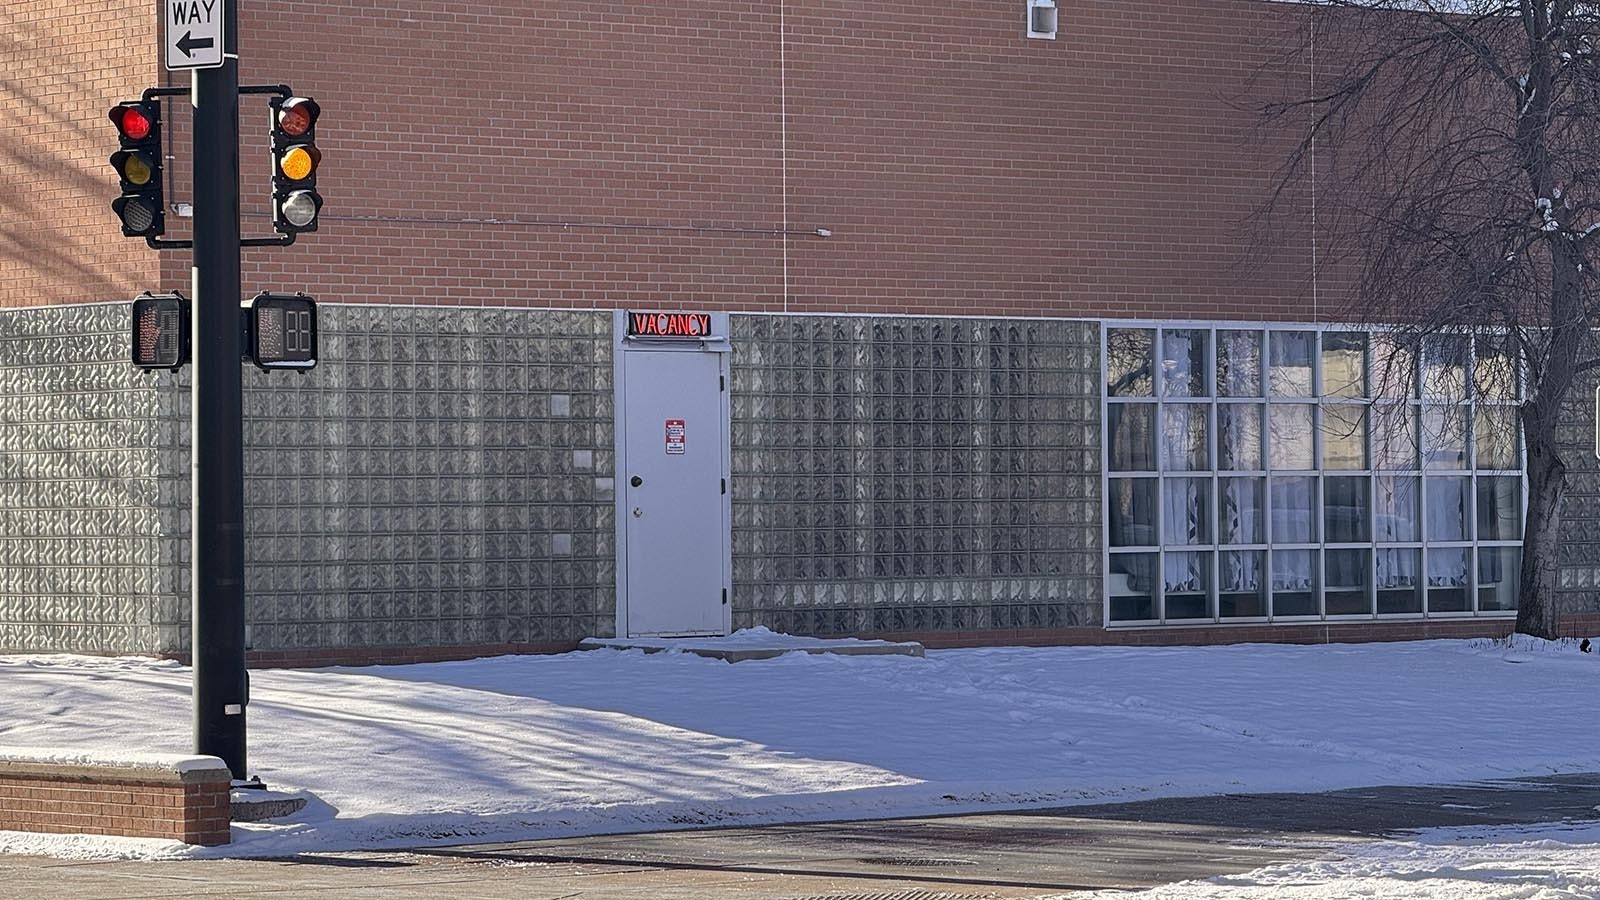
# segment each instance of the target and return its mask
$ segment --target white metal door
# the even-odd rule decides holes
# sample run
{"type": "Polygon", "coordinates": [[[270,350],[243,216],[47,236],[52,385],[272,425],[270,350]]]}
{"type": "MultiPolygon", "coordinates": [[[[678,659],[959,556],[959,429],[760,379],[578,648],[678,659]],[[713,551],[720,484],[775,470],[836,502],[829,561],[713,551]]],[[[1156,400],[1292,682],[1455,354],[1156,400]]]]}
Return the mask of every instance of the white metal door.
{"type": "Polygon", "coordinates": [[[618,426],[622,431],[618,486],[623,586],[619,621],[629,636],[726,634],[729,626],[726,569],[730,536],[725,503],[727,430],[722,392],[724,354],[693,349],[630,349],[621,352],[623,372],[618,426]]]}

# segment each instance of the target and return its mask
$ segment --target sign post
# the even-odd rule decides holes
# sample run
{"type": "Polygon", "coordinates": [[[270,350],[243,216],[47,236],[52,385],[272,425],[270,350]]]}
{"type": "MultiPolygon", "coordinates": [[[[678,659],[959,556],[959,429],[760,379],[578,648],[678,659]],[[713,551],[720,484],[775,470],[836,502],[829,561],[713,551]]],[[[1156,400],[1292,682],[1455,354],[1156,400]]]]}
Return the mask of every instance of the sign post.
{"type": "MultiPolygon", "coordinates": [[[[241,269],[238,127],[239,99],[236,12],[230,0],[197,0],[184,4],[168,0],[169,12],[186,6],[184,22],[191,42],[202,33],[215,39],[216,63],[203,69],[198,62],[206,48],[192,44],[194,124],[194,194],[192,327],[192,641],[194,728],[197,753],[221,757],[237,780],[247,780],[246,735],[247,676],[245,667],[243,449],[242,378],[240,329],[241,269]]],[[[168,57],[170,65],[175,20],[169,18],[168,57]]]]}

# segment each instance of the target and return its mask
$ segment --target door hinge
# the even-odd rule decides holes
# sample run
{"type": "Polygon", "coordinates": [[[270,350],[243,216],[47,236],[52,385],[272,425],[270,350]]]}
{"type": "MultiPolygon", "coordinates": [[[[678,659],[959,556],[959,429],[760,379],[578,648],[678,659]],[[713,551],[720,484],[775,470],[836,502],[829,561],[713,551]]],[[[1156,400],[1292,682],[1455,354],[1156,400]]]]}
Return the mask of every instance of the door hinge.
{"type": "Polygon", "coordinates": [[[723,587],[722,592],[722,604],[727,606],[728,600],[728,590],[723,587]]]}
{"type": "Polygon", "coordinates": [[[722,375],[719,375],[719,392],[726,392],[726,376],[722,375]]]}
{"type": "Polygon", "coordinates": [[[726,495],[727,493],[727,479],[724,477],[721,481],[721,494],[726,495]]]}

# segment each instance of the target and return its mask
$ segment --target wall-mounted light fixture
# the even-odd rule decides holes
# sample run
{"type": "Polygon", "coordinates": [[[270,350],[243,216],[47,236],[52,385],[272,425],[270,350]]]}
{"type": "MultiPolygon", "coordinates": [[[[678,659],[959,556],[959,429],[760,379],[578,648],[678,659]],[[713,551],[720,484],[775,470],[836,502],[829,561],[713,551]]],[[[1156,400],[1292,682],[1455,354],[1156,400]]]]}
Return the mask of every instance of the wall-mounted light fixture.
{"type": "Polygon", "coordinates": [[[1057,0],[1027,0],[1027,38],[1055,40],[1057,31],[1057,0]]]}

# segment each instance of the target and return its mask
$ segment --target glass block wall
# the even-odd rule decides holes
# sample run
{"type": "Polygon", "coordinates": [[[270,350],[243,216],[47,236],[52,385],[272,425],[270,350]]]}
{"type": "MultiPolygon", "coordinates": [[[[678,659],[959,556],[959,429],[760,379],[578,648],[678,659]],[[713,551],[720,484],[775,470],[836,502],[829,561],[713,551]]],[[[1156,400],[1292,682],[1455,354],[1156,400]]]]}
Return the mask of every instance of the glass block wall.
{"type": "Polygon", "coordinates": [[[1600,409],[1600,375],[1590,371],[1576,380],[1567,401],[1558,434],[1568,466],[1568,491],[1564,502],[1560,544],[1559,609],[1564,613],[1600,614],[1600,461],[1595,454],[1600,448],[1600,433],[1597,429],[1596,414],[1600,409]]]}
{"type": "Polygon", "coordinates": [[[188,618],[187,578],[179,581],[181,543],[175,528],[187,505],[186,457],[179,449],[178,409],[166,401],[177,383],[170,373],[141,373],[128,363],[128,306],[123,304],[0,310],[0,650],[148,653],[178,649],[181,623],[188,618]]]}
{"type": "Polygon", "coordinates": [[[1098,329],[1094,323],[1028,320],[801,316],[733,316],[732,380],[734,624],[805,634],[1040,628],[1100,625],[1100,595],[1098,329]]]}
{"type": "Polygon", "coordinates": [[[458,645],[566,641],[613,633],[615,621],[611,317],[605,312],[346,305],[320,307],[321,361],[310,374],[247,372],[246,385],[248,639],[254,649],[458,645]]]}
{"type": "Polygon", "coordinates": [[[1241,325],[1154,327],[1145,324],[1106,328],[1107,621],[1133,624],[1506,614],[1515,610],[1524,496],[1517,417],[1517,368],[1506,343],[1487,335],[1437,334],[1418,343],[1349,329],[1241,325]]]}

